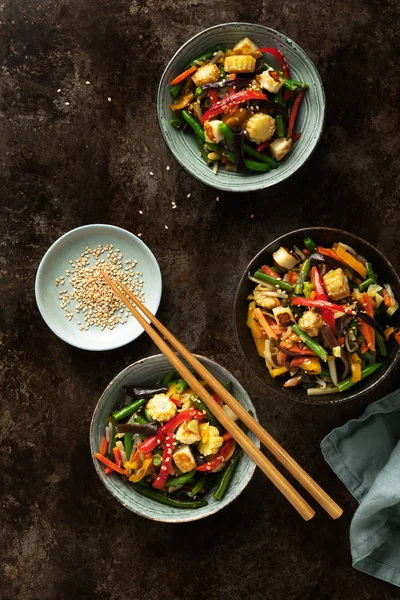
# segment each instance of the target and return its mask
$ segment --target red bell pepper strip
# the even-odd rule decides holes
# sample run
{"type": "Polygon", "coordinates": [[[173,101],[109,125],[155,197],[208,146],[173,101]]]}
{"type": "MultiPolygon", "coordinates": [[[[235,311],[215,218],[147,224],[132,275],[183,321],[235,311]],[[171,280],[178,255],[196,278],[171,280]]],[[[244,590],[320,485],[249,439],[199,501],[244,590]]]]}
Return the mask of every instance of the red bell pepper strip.
{"type": "Polygon", "coordinates": [[[200,421],[206,417],[202,412],[193,408],[191,408],[180,413],[161,427],[156,434],[148,438],[138,446],[138,450],[145,453],[150,452],[165,439],[168,433],[173,433],[178,426],[185,421],[195,419],[200,421]]]}
{"type": "Polygon", "coordinates": [[[228,439],[232,439],[232,434],[228,432],[227,432],[223,434],[222,437],[224,440],[225,441],[230,440],[228,439]]]}
{"type": "Polygon", "coordinates": [[[331,249],[318,246],[317,249],[318,253],[328,256],[332,258],[341,263],[346,264],[336,253],[335,251],[331,249]]]}
{"type": "Polygon", "coordinates": [[[212,396],[215,401],[221,406],[223,406],[223,402],[219,395],[215,393],[214,392],[213,396],[212,396]]]}
{"type": "Polygon", "coordinates": [[[210,89],[208,93],[208,95],[211,100],[211,106],[212,106],[218,102],[219,98],[218,93],[216,90],[212,89],[210,89]]]}
{"type": "MultiPolygon", "coordinates": [[[[311,276],[314,286],[316,293],[316,298],[319,300],[327,301],[328,299],[327,295],[325,290],[323,281],[317,267],[315,265],[311,270],[311,276]]],[[[321,308],[321,313],[325,321],[330,327],[334,335],[336,336],[336,322],[334,316],[330,310],[321,308]]]]}
{"type": "Polygon", "coordinates": [[[294,126],[298,110],[300,103],[304,95],[304,90],[302,90],[296,97],[290,114],[287,134],[287,138],[291,138],[293,133],[294,126]]]}
{"type": "Polygon", "coordinates": [[[288,79],[290,79],[290,75],[288,63],[283,55],[278,49],[271,47],[267,47],[265,48],[261,48],[257,51],[267,53],[273,56],[279,63],[283,72],[284,76],[288,79]]]}
{"type": "Polygon", "coordinates": [[[328,309],[332,311],[339,311],[347,314],[356,315],[356,312],[349,308],[338,304],[332,303],[328,301],[316,299],[306,298],[300,297],[296,297],[291,300],[291,304],[296,306],[308,306],[328,309]]]}
{"type": "Polygon", "coordinates": [[[257,152],[261,152],[271,144],[272,140],[272,139],[265,142],[260,143],[256,148],[257,152]]]}
{"type": "Polygon", "coordinates": [[[267,98],[265,94],[258,92],[250,90],[242,90],[235,93],[231,96],[223,98],[217,102],[209,109],[205,112],[202,118],[201,122],[202,126],[208,120],[224,112],[227,112],[237,105],[252,99],[259,100],[264,100],[267,98]]]}
{"type": "Polygon", "coordinates": [[[192,66],[186,70],[176,77],[170,84],[171,85],[176,85],[181,82],[197,70],[197,67],[196,66],[192,66]]]}
{"type": "Polygon", "coordinates": [[[232,447],[233,440],[232,438],[225,441],[219,452],[218,456],[211,460],[212,461],[207,462],[200,466],[196,467],[196,470],[202,472],[208,472],[213,470],[220,464],[225,461],[226,457],[229,453],[232,447]]]}
{"type": "Polygon", "coordinates": [[[104,456],[99,453],[95,453],[94,456],[100,461],[108,467],[117,472],[123,475],[127,474],[126,470],[119,467],[114,463],[104,456]]]}
{"type": "MultiPolygon", "coordinates": [[[[369,349],[373,351],[375,350],[375,332],[374,328],[370,326],[362,320],[358,320],[360,321],[359,327],[361,332],[365,339],[369,349]]],[[[365,292],[362,296],[362,303],[364,308],[366,312],[369,316],[373,317],[373,309],[371,300],[370,296],[365,292]]]]}
{"type": "Polygon", "coordinates": [[[300,139],[301,135],[301,133],[296,133],[294,134],[293,135],[293,143],[295,143],[300,139]]]}
{"type": "MultiPolygon", "coordinates": [[[[288,348],[287,349],[291,352],[292,352],[313,357],[317,356],[314,351],[308,348],[304,347],[305,348],[301,348],[296,344],[294,344],[288,348]]],[[[283,341],[281,344],[282,347],[286,348],[286,346],[283,341]]]]}
{"type": "Polygon", "coordinates": [[[115,462],[118,467],[121,467],[122,461],[121,453],[119,449],[116,447],[113,448],[113,453],[115,462]]]}
{"type": "Polygon", "coordinates": [[[104,435],[101,441],[100,447],[99,449],[99,453],[104,456],[107,454],[108,447],[108,443],[105,435],[104,435]]]}
{"type": "Polygon", "coordinates": [[[157,489],[163,489],[167,480],[169,475],[170,465],[172,461],[172,457],[174,448],[174,436],[172,432],[168,432],[165,439],[162,461],[159,473],[157,477],[153,483],[153,487],[157,489]]]}
{"type": "Polygon", "coordinates": [[[273,269],[266,265],[263,265],[261,268],[262,272],[269,276],[277,279],[281,279],[281,278],[273,269]]]}

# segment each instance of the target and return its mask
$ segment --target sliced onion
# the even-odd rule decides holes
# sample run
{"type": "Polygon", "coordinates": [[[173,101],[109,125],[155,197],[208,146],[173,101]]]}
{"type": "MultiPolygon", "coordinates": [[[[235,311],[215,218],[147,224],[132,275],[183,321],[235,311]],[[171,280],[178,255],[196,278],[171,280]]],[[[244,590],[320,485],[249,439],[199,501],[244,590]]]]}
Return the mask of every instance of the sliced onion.
{"type": "Polygon", "coordinates": [[[294,244],[293,249],[295,253],[301,260],[305,260],[305,254],[295,245],[294,244]]]}
{"type": "Polygon", "coordinates": [[[328,366],[330,375],[333,383],[336,385],[338,384],[338,377],[337,372],[335,359],[331,359],[333,360],[328,360],[328,366]]]}
{"type": "Polygon", "coordinates": [[[292,334],[292,326],[288,326],[285,332],[281,337],[281,341],[283,341],[292,334]]]}
{"type": "Polygon", "coordinates": [[[325,389],[327,386],[326,382],[322,380],[322,379],[317,376],[316,376],[315,380],[319,387],[320,385],[321,387],[321,389],[325,389]]]}
{"type": "Polygon", "coordinates": [[[356,351],[358,347],[358,345],[355,341],[351,346],[351,343],[349,339],[349,333],[346,332],[345,336],[345,344],[346,348],[349,353],[352,353],[356,351]]]}
{"type": "Polygon", "coordinates": [[[224,56],[224,53],[220,50],[216,52],[215,56],[212,57],[209,62],[213,64],[215,64],[218,60],[224,56]]]}
{"type": "Polygon", "coordinates": [[[301,377],[301,375],[297,375],[287,380],[282,386],[287,388],[290,387],[294,387],[300,384],[302,380],[301,377]]]}
{"type": "Polygon", "coordinates": [[[268,363],[270,364],[272,368],[277,368],[278,366],[274,361],[271,350],[271,342],[268,338],[265,342],[265,359],[268,367],[268,363]]]}

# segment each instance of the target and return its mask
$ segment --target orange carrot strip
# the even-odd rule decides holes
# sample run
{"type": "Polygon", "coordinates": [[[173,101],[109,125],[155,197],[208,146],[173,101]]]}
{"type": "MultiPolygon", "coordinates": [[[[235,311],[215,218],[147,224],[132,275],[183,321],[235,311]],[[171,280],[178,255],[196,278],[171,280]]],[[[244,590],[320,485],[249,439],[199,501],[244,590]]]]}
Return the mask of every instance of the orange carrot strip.
{"type": "Polygon", "coordinates": [[[99,453],[104,456],[106,455],[108,447],[108,443],[105,435],[104,435],[101,441],[100,447],[99,449],[99,453]]]}
{"type": "Polygon", "coordinates": [[[124,475],[126,474],[126,470],[119,467],[114,463],[104,456],[99,453],[95,453],[94,456],[100,461],[108,467],[119,473],[124,475]]]}
{"type": "Polygon", "coordinates": [[[176,77],[170,84],[171,85],[176,85],[181,82],[197,70],[197,67],[196,66],[192,66],[186,70],[176,77]]]}
{"type": "Polygon", "coordinates": [[[269,338],[278,339],[276,334],[273,331],[267,320],[259,308],[254,309],[254,316],[259,322],[261,326],[264,330],[269,338]]]}

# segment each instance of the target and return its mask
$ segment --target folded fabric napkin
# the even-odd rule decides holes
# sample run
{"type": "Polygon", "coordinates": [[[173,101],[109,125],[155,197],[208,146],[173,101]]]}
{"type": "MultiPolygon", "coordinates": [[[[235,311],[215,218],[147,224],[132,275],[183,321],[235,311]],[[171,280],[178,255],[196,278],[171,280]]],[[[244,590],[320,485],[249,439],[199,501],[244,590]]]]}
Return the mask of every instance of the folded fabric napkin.
{"type": "Polygon", "coordinates": [[[369,406],[359,419],[351,420],[345,425],[334,430],[323,439],[321,447],[324,458],[360,504],[353,518],[350,529],[350,539],[353,567],[400,587],[400,389],[369,406]]]}

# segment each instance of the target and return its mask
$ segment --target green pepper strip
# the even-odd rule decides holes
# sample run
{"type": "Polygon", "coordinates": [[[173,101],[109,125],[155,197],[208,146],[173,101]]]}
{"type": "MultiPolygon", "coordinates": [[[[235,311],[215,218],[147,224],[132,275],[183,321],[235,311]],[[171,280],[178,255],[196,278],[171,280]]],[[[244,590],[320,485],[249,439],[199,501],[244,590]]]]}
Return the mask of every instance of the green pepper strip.
{"type": "Polygon", "coordinates": [[[311,252],[313,252],[317,249],[317,245],[316,244],[310,237],[306,237],[303,241],[305,248],[311,252]]]}
{"type": "Polygon", "coordinates": [[[202,490],[204,486],[206,481],[207,475],[203,475],[196,483],[193,487],[190,493],[191,496],[195,496],[202,490]]]}
{"type": "Polygon", "coordinates": [[[177,383],[175,387],[175,391],[178,395],[179,394],[183,393],[188,386],[188,384],[182,379],[180,379],[177,383]]]}
{"type": "MultiPolygon", "coordinates": [[[[205,140],[205,134],[203,129],[201,126],[194,117],[192,117],[188,111],[182,109],[181,114],[182,116],[198,137],[204,142],[205,140]]],[[[220,149],[219,146],[218,149],[220,149]]]]}
{"type": "Polygon", "coordinates": [[[292,326],[292,330],[295,334],[299,336],[302,342],[306,344],[309,348],[315,352],[315,353],[322,361],[327,362],[328,352],[319,344],[311,337],[308,334],[301,330],[297,324],[292,326]]]}
{"type": "Polygon", "coordinates": [[[263,280],[272,285],[277,286],[287,291],[292,291],[293,287],[292,285],[287,282],[283,280],[280,280],[265,274],[261,270],[257,270],[253,276],[257,279],[263,280]]]}
{"type": "Polygon", "coordinates": [[[147,400],[145,399],[140,399],[133,402],[133,403],[114,412],[113,411],[112,415],[116,421],[120,420],[131,415],[135,412],[147,402],[147,400]]]}
{"type": "Polygon", "coordinates": [[[180,476],[176,477],[169,477],[166,482],[165,487],[174,487],[183,485],[192,481],[197,473],[196,469],[194,469],[180,476]]]}
{"type": "Polygon", "coordinates": [[[359,289],[361,293],[362,292],[366,291],[369,286],[370,285],[374,283],[372,278],[369,278],[365,280],[359,285],[359,289]]]}
{"type": "Polygon", "coordinates": [[[218,428],[219,431],[221,431],[222,427],[220,423],[217,420],[212,413],[200,399],[198,398],[191,397],[190,399],[192,403],[198,410],[203,411],[206,413],[207,420],[208,420],[210,424],[218,428]]]}
{"type": "Polygon", "coordinates": [[[273,158],[260,152],[253,148],[248,144],[244,142],[244,151],[249,155],[256,158],[261,162],[264,162],[274,169],[278,167],[278,162],[273,158]]]}
{"type": "Polygon", "coordinates": [[[365,266],[366,266],[368,278],[371,279],[373,284],[376,284],[377,282],[373,268],[371,263],[367,261],[365,266]]]}
{"type": "Polygon", "coordinates": [[[208,505],[208,502],[204,500],[189,500],[185,501],[177,500],[166,495],[160,492],[155,491],[138,485],[134,485],[134,489],[140,494],[160,503],[178,508],[190,508],[194,509],[203,507],[208,505]]]}
{"type": "Polygon", "coordinates": [[[378,352],[380,356],[387,356],[387,350],[382,335],[377,331],[376,330],[375,334],[377,345],[378,352]]]}
{"type": "Polygon", "coordinates": [[[132,451],[132,444],[133,434],[131,433],[125,433],[124,436],[124,447],[128,462],[129,461],[132,451]]]}
{"type": "MultiPolygon", "coordinates": [[[[361,378],[362,380],[371,375],[381,367],[383,363],[379,361],[379,363],[370,364],[361,371],[361,378]]],[[[338,383],[337,386],[341,392],[347,391],[347,390],[355,385],[356,382],[352,382],[351,377],[338,383]]]]}
{"type": "Polygon", "coordinates": [[[295,294],[301,294],[303,289],[303,283],[305,282],[309,275],[311,267],[311,262],[309,258],[308,258],[306,259],[305,259],[300,269],[297,281],[296,282],[294,289],[295,294]]]}
{"type": "Polygon", "coordinates": [[[186,81],[183,81],[175,85],[170,88],[170,93],[174,96],[172,97],[177,98],[178,97],[183,86],[185,82],[186,81]]]}
{"type": "Polygon", "coordinates": [[[162,381],[162,385],[166,385],[170,383],[174,378],[175,376],[175,372],[173,371],[170,372],[169,371],[162,381]]]}

